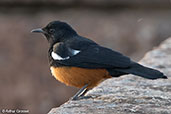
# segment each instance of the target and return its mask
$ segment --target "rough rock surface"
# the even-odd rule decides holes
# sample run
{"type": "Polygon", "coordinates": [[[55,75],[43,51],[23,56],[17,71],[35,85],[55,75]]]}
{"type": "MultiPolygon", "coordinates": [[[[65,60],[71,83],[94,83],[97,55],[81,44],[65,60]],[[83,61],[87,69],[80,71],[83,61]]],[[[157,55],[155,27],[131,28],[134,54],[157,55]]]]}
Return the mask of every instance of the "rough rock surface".
{"type": "Polygon", "coordinates": [[[144,58],[139,62],[143,64],[151,67],[156,68],[162,71],[168,76],[167,80],[163,79],[153,80],[144,79],[140,77],[129,75],[123,76],[119,78],[115,78],[109,79],[105,81],[95,88],[91,90],[87,93],[87,96],[93,96],[93,98],[88,99],[84,99],[76,101],[69,101],[57,108],[53,108],[48,114],[133,114],[131,113],[138,114],[171,114],[171,76],[170,78],[171,72],[171,38],[165,41],[157,48],[147,53],[144,58]]]}

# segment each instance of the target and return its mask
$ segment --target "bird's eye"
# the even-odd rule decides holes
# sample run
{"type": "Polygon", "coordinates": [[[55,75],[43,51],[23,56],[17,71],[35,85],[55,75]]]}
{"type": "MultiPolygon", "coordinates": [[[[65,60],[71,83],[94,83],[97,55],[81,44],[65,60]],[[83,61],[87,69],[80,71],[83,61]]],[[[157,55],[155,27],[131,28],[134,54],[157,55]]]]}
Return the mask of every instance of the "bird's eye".
{"type": "Polygon", "coordinates": [[[51,34],[55,32],[55,30],[54,29],[50,29],[49,32],[50,34],[51,32],[51,34]]]}

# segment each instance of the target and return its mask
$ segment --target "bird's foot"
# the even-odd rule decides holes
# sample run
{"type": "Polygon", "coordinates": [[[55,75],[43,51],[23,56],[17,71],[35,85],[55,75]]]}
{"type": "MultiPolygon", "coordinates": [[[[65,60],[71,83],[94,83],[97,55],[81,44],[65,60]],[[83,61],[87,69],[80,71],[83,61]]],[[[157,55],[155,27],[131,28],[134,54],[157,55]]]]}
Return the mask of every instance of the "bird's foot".
{"type": "Polygon", "coordinates": [[[74,101],[84,99],[94,98],[91,96],[80,96],[78,97],[71,97],[70,100],[74,101]]]}

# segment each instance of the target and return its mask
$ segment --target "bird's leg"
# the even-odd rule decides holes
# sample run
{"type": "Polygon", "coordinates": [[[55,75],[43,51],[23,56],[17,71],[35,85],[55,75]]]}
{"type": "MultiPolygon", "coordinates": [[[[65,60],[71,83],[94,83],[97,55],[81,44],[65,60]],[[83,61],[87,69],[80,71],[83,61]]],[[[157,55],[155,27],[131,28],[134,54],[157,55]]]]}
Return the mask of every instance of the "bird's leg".
{"type": "Polygon", "coordinates": [[[72,100],[78,100],[79,98],[84,96],[88,90],[87,88],[88,84],[87,84],[81,88],[71,99],[72,100]]]}
{"type": "Polygon", "coordinates": [[[84,91],[78,96],[80,97],[84,96],[89,90],[90,89],[85,88],[84,91]]]}

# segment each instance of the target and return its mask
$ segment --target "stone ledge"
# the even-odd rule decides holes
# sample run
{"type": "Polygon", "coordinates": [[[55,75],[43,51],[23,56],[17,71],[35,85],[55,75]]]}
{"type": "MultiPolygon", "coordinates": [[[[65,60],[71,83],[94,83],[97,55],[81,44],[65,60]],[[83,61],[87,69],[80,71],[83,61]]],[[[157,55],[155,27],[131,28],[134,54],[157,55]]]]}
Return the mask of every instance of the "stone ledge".
{"type": "Polygon", "coordinates": [[[164,79],[150,80],[135,76],[131,75],[121,76],[123,77],[109,79],[105,81],[98,86],[94,88],[87,93],[87,95],[93,96],[95,98],[86,99],[75,101],[69,101],[57,108],[53,108],[48,114],[133,114],[131,113],[138,114],[171,114],[171,77],[170,79],[171,71],[171,38],[169,38],[160,45],[160,46],[153,50],[147,53],[143,59],[140,62],[145,65],[151,67],[156,68],[162,71],[168,76],[167,80],[164,79]]]}

